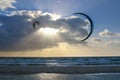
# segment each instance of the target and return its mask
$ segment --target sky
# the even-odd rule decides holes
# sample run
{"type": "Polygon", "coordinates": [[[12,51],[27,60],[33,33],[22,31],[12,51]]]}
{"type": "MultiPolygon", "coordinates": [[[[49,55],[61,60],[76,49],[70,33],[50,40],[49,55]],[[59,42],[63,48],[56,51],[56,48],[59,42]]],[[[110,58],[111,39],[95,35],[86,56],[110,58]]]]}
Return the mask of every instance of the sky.
{"type": "Polygon", "coordinates": [[[120,19],[119,13],[120,15],[120,10],[119,6],[120,0],[67,0],[0,0],[0,57],[53,57],[72,57],[93,56],[120,56],[120,21],[119,23],[120,19]],[[84,41],[80,41],[89,34],[89,31],[90,23],[88,19],[82,16],[78,15],[73,15],[73,13],[78,13],[76,12],[88,14],[87,15],[93,20],[94,25],[94,29],[92,34],[88,40],[84,41]],[[35,21],[39,21],[36,25],[34,29],[33,24],[35,21]]]}

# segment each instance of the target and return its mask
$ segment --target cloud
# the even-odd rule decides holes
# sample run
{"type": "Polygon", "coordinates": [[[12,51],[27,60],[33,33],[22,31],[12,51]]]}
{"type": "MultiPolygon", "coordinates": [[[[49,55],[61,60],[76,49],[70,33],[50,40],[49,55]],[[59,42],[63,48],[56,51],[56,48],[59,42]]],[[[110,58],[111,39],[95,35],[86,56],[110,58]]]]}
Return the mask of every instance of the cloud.
{"type": "Polygon", "coordinates": [[[120,45],[120,40],[116,39],[114,40],[112,40],[106,41],[106,45],[114,45],[115,44],[120,45]]]}
{"type": "Polygon", "coordinates": [[[102,42],[103,40],[99,38],[92,38],[92,41],[95,42],[102,42]]]}
{"type": "Polygon", "coordinates": [[[99,36],[104,37],[120,37],[120,33],[115,33],[111,32],[107,29],[106,28],[103,32],[99,32],[99,36]]]}
{"type": "Polygon", "coordinates": [[[104,38],[106,39],[100,38],[93,37],[95,38],[91,38],[91,39],[88,43],[87,45],[94,48],[103,48],[101,49],[106,48],[114,48],[118,49],[120,46],[120,42],[119,38],[110,39],[104,38]]]}
{"type": "Polygon", "coordinates": [[[59,43],[67,43],[75,45],[80,44],[85,45],[88,43],[86,42],[80,42],[81,38],[83,38],[88,35],[87,29],[83,28],[88,26],[88,23],[86,23],[86,20],[79,18],[75,16],[65,17],[67,18],[61,18],[61,16],[59,15],[46,12],[47,13],[43,13],[40,11],[27,11],[23,10],[25,11],[17,11],[9,12],[9,13],[4,15],[0,15],[0,23],[2,24],[0,27],[0,51],[18,51],[29,50],[44,49],[50,47],[58,46],[59,43]],[[40,32],[40,29],[44,29],[47,28],[58,30],[56,34],[52,36],[50,35],[42,34],[44,33],[40,32]],[[39,29],[37,30],[34,29],[32,25],[34,21],[39,21],[40,23],[40,25],[38,25],[39,29]]]}
{"type": "Polygon", "coordinates": [[[0,0],[0,9],[4,11],[5,10],[9,8],[14,8],[15,10],[15,6],[13,6],[13,3],[16,3],[16,0],[0,0]]]}

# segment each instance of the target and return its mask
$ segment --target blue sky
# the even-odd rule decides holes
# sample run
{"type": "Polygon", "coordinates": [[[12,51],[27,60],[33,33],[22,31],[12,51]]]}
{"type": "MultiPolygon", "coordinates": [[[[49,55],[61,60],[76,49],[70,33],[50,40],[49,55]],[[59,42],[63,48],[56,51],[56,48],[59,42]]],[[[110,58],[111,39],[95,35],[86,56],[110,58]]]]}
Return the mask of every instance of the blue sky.
{"type": "MultiPolygon", "coordinates": [[[[88,41],[86,41],[90,44],[86,44],[91,47],[95,47],[97,46],[96,50],[101,51],[101,49],[107,46],[109,46],[109,48],[105,48],[105,51],[107,52],[101,52],[99,53],[103,53],[99,55],[103,55],[104,53],[110,53],[109,49],[113,49],[117,51],[113,52],[112,51],[110,55],[113,55],[115,52],[115,55],[120,55],[120,54],[118,54],[120,46],[120,6],[120,0],[80,0],[4,0],[6,1],[1,0],[0,3],[0,14],[1,14],[0,18],[1,29],[5,28],[5,30],[1,30],[0,36],[1,34],[2,36],[1,38],[3,38],[2,31],[3,32],[5,33],[5,31],[10,34],[9,36],[10,39],[7,38],[9,44],[14,44],[11,38],[10,37],[11,36],[17,38],[15,41],[22,38],[22,37],[32,33],[30,32],[33,30],[28,31],[29,32],[25,35],[24,36],[21,32],[20,34],[15,32],[16,31],[12,28],[9,28],[7,25],[11,26],[12,24],[14,28],[15,28],[15,24],[14,26],[13,24],[8,22],[10,18],[6,15],[8,17],[2,16],[7,13],[9,15],[13,14],[11,17],[12,20],[15,20],[19,19],[18,22],[16,21],[16,25],[19,23],[22,23],[24,30],[22,31],[26,31],[26,29],[30,29],[23,26],[31,26],[30,24],[31,24],[30,22],[24,23],[23,22],[22,20],[30,18],[30,19],[32,18],[29,16],[29,17],[23,14],[28,11],[28,12],[27,15],[36,15],[34,14],[38,15],[39,17],[40,18],[36,18],[32,19],[32,20],[36,19],[41,20],[41,16],[39,16],[39,14],[40,13],[35,13],[35,11],[39,11],[41,12],[40,14],[49,13],[49,17],[51,17],[51,19],[54,15],[52,14],[61,15],[61,18],[67,17],[72,15],[73,13],[80,12],[85,13],[91,17],[93,21],[94,25],[94,31],[92,35],[88,41]],[[14,34],[19,34],[15,37],[14,34]],[[16,12],[18,11],[24,11],[22,12],[16,12]],[[16,14],[22,14],[22,16],[16,14]],[[30,12],[29,11],[33,11],[34,13],[30,12]],[[6,19],[6,23],[5,21],[6,19]],[[29,23],[29,25],[27,24],[29,23]],[[4,25],[2,25],[3,23],[4,25]],[[5,3],[7,4],[4,4],[5,3]],[[13,12],[15,13],[12,13],[13,12]]],[[[82,48],[86,48],[84,49],[92,52],[95,53],[94,48],[92,49],[87,47],[82,46],[82,48]]],[[[1,41],[0,45],[5,45],[1,43],[6,42],[4,43],[7,44],[7,39],[6,41],[2,40],[0,40],[1,41]]],[[[20,27],[15,30],[19,29],[18,30],[18,32],[22,29],[20,27]]],[[[76,51],[79,52],[79,50],[76,50],[76,48],[72,51],[76,51]]],[[[55,44],[51,43],[55,46],[59,45],[57,44],[55,44]]],[[[71,44],[68,40],[68,45],[71,44]]],[[[50,18],[45,18],[45,20],[49,19],[50,18]]],[[[0,46],[1,50],[2,49],[1,47],[3,46],[0,46]]],[[[37,46],[37,47],[41,47],[41,46],[37,46]]],[[[44,48],[46,46],[42,46],[44,48]]],[[[6,47],[8,45],[4,46],[6,47]]],[[[77,49],[79,47],[78,45],[77,49]]],[[[106,55],[108,55],[109,54],[105,54],[106,55]]],[[[76,41],[72,41],[74,42],[76,41]]],[[[77,43],[73,43],[75,44],[77,43]]],[[[82,44],[84,44],[83,42],[82,44]]],[[[84,50],[83,52],[85,52],[84,50]]],[[[44,25],[44,22],[43,23],[44,25]]],[[[57,49],[56,50],[57,52],[57,49]]]]}

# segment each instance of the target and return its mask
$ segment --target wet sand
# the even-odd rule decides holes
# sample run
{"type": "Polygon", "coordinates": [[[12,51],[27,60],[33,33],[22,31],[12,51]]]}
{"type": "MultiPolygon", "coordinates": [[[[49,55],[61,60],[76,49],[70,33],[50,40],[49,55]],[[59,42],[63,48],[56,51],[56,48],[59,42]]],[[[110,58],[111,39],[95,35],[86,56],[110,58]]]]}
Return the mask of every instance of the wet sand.
{"type": "Polygon", "coordinates": [[[92,74],[60,74],[46,73],[42,73],[38,74],[12,74],[14,75],[8,74],[0,74],[0,80],[120,80],[120,73],[106,73],[92,74]]]}
{"type": "Polygon", "coordinates": [[[81,74],[96,73],[120,73],[120,66],[112,65],[83,65],[79,66],[0,66],[0,74],[27,74],[42,73],[55,73],[70,74],[81,74]]]}

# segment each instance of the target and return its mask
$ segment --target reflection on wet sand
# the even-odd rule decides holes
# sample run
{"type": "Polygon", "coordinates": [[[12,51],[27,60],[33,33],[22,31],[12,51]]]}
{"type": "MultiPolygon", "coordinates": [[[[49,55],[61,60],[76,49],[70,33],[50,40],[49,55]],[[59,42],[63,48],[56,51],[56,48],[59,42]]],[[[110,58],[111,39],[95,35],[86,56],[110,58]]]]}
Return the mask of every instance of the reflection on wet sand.
{"type": "Polygon", "coordinates": [[[94,74],[60,74],[46,73],[41,73],[39,74],[28,74],[30,75],[26,74],[20,74],[22,75],[18,74],[20,75],[14,74],[0,74],[0,80],[119,80],[120,78],[120,73],[112,73],[108,74],[110,73],[106,73],[102,74],[104,73],[94,74]]]}

